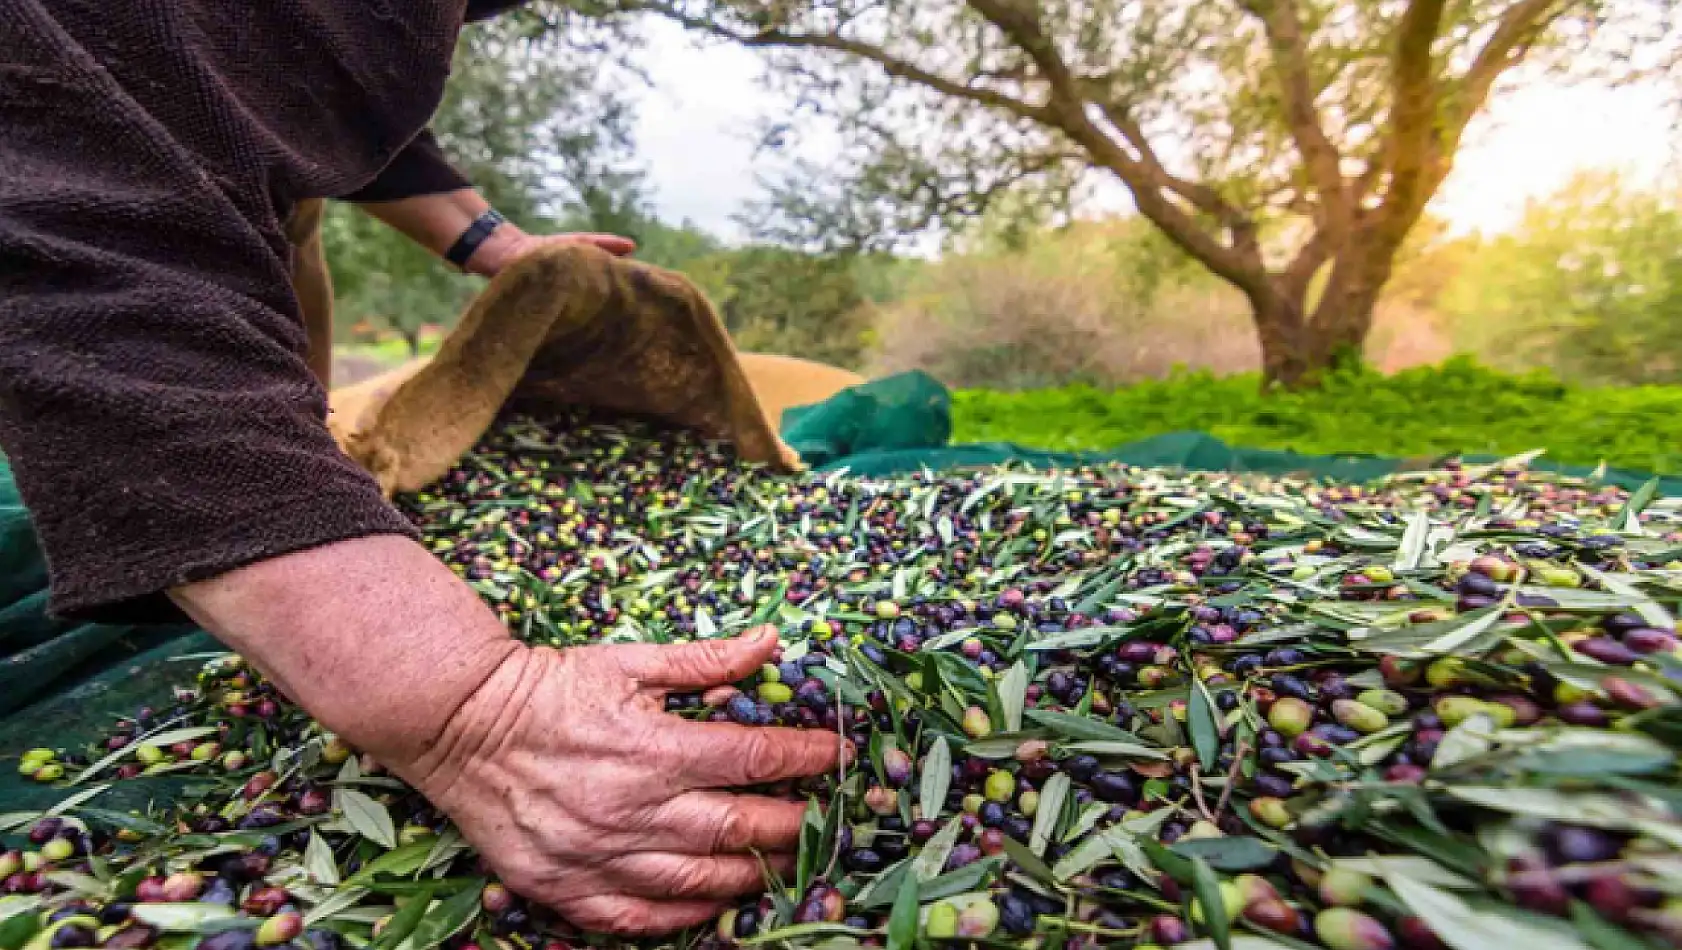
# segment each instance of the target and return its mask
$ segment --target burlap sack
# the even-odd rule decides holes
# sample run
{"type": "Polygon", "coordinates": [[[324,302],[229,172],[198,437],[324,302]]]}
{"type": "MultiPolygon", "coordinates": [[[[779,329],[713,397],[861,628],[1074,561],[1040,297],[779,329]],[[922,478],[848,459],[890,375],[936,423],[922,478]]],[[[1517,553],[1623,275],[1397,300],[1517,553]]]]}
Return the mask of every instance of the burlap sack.
{"type": "Polygon", "coordinates": [[[439,478],[476,442],[503,406],[512,400],[539,413],[545,406],[584,406],[659,418],[734,443],[742,457],[784,470],[798,470],[800,458],[777,437],[776,420],[785,406],[817,401],[861,380],[845,371],[780,356],[755,360],[768,386],[788,400],[768,413],[718,316],[703,294],[682,275],[581,245],[547,248],[517,262],[489,283],[431,359],[332,393],[329,426],[342,449],[374,475],[386,493],[415,490],[439,478]]]}

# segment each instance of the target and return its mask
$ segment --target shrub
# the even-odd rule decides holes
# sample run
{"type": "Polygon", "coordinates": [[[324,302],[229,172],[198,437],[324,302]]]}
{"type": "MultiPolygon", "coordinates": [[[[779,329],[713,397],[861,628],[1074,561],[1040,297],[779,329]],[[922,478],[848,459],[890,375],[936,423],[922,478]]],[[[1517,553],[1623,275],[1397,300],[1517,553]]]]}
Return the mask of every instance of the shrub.
{"type": "Polygon", "coordinates": [[[1207,280],[1185,280],[1142,257],[1136,226],[1119,225],[1083,227],[1042,235],[1023,250],[991,250],[951,256],[911,281],[903,298],[880,309],[870,366],[877,374],[919,368],[952,385],[1020,389],[1075,383],[1113,385],[1164,376],[1180,365],[1193,365],[1229,374],[1255,368],[1260,354],[1246,310],[1236,294],[1207,280]]]}

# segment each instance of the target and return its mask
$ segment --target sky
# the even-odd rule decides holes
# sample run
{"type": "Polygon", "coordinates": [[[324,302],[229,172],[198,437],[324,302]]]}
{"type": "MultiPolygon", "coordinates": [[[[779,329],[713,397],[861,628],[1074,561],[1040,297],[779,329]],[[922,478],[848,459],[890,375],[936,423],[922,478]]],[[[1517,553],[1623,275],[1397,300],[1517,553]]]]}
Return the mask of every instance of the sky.
{"type": "MultiPolygon", "coordinates": [[[[1544,81],[1500,100],[1470,129],[1454,171],[1432,206],[1457,231],[1499,232],[1517,221],[1527,199],[1546,196],[1578,170],[1620,168],[1648,181],[1662,170],[1675,144],[1661,92],[1648,88],[1613,90],[1563,86],[1544,81]]],[[[688,220],[734,240],[743,236],[731,215],[758,192],[753,173],[768,166],[754,157],[753,132],[757,121],[786,110],[787,103],[761,86],[757,55],[738,47],[710,44],[699,47],[669,22],[651,23],[645,64],[654,85],[643,93],[638,126],[638,150],[649,167],[659,212],[666,221],[688,220]]]]}

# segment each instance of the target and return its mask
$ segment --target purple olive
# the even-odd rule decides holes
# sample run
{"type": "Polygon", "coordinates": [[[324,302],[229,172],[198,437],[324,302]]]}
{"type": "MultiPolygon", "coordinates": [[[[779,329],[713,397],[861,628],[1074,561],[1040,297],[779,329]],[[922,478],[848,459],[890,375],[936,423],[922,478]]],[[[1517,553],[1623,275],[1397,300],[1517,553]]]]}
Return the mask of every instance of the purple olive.
{"type": "Polygon", "coordinates": [[[1603,663],[1621,666],[1631,665],[1638,657],[1637,653],[1622,643],[1609,637],[1594,637],[1576,643],[1573,647],[1576,651],[1603,663]]]}
{"type": "Polygon", "coordinates": [[[1093,776],[1090,783],[1094,796],[1102,801],[1129,804],[1138,801],[1138,789],[1130,777],[1124,773],[1104,771],[1093,776]]]}
{"type": "Polygon", "coordinates": [[[1622,640],[1624,646],[1638,654],[1646,654],[1675,651],[1679,641],[1674,634],[1654,628],[1643,627],[1631,630],[1624,634],[1622,640]]]}
{"type": "Polygon", "coordinates": [[[1619,856],[1623,849],[1623,842],[1618,836],[1598,829],[1562,824],[1549,827],[1542,837],[1542,842],[1550,860],[1556,864],[1594,863],[1610,861],[1619,856]]]}
{"type": "Polygon", "coordinates": [[[1609,724],[1610,718],[1606,711],[1588,701],[1580,701],[1559,706],[1555,713],[1561,721],[1573,725],[1603,728],[1609,724]]]}

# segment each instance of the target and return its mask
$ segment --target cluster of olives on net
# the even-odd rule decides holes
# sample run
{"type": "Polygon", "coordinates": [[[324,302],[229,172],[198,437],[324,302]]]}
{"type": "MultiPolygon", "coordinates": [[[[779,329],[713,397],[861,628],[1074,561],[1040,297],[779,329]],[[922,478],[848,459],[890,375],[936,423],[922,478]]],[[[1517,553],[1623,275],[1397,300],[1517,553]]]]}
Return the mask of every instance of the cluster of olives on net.
{"type": "MultiPolygon", "coordinates": [[[[434,550],[527,642],[571,645],[633,632],[648,640],[708,637],[764,620],[780,625],[784,644],[765,667],[739,682],[666,699],[671,714],[700,720],[827,730],[847,738],[855,755],[843,772],[762,789],[840,810],[832,847],[803,891],[753,897],[727,912],[698,938],[706,947],[742,943],[778,926],[835,925],[867,947],[883,944],[893,895],[860,895],[936,846],[945,857],[932,873],[965,885],[922,906],[922,935],[938,941],[1038,942],[1054,931],[1068,950],[1175,945],[1208,933],[1211,920],[1341,950],[1437,950],[1443,942],[1359,862],[1397,847],[1360,829],[1310,820],[1326,783],[1305,776],[1362,754],[1378,785],[1424,793],[1446,736],[1480,716],[1497,727],[1619,726],[1672,700],[1649,684],[1672,676],[1677,632],[1631,612],[1554,612],[1569,589],[1597,586],[1593,572],[1655,568],[1603,526],[1626,500],[1622,492],[1502,470],[1445,469],[1409,483],[1370,488],[1099,466],[1009,486],[993,471],[878,478],[768,477],[690,434],[578,419],[504,422],[435,487],[400,500],[434,550]],[[1398,611],[1415,627],[1496,609],[1495,631],[1520,635],[1550,621],[1549,641],[1602,664],[1593,682],[1559,678],[1534,656],[1507,643],[1475,656],[1370,653],[1322,628],[1294,637],[1314,599],[1351,609],[1398,611]],[[1028,879],[1024,848],[1048,866],[1079,858],[1084,843],[1118,826],[1164,848],[1256,836],[1281,846],[1270,862],[1219,881],[1220,909],[1205,909],[1185,878],[1105,854],[1051,886],[1028,879]],[[1400,532],[1405,511],[1457,518],[1490,509],[1487,526],[1523,536],[1430,571],[1404,571],[1330,524],[1400,532]],[[1056,730],[1009,725],[989,698],[1024,663],[1021,711],[1084,720],[1087,733],[1126,736],[1147,754],[1092,753],[1056,730]],[[924,788],[937,741],[947,743],[937,813],[923,813],[924,788]],[[1036,842],[1035,823],[1049,813],[1083,820],[1078,831],[1036,842]],[[1284,496],[1302,507],[1291,521],[1244,502],[1251,494],[1284,496]],[[931,668],[971,683],[960,700],[923,681],[931,668]],[[1219,722],[1211,760],[1194,749],[1200,716],[1219,722]],[[1061,812],[1042,809],[1055,779],[1061,812]],[[898,682],[858,679],[859,664],[898,682]]],[[[161,935],[132,908],[179,902],[220,904],[250,923],[199,938],[205,950],[287,945],[327,950],[344,939],[334,926],[302,926],[301,905],[273,869],[298,862],[313,832],[298,822],[338,820],[331,775],[355,756],[241,661],[216,661],[164,711],[141,710],[88,748],[28,752],[18,769],[45,783],[77,778],[96,765],[118,780],[187,771],[215,782],[216,793],[157,817],[175,833],[255,836],[205,862],[138,867],[117,901],[72,900],[50,871],[83,869],[93,855],[120,861],[152,836],[45,819],[30,830],[31,847],[0,854],[0,890],[52,898],[53,946],[151,946],[161,935]]],[[[1478,884],[1529,910],[1570,918],[1578,901],[1617,925],[1675,942],[1677,913],[1640,860],[1651,844],[1635,834],[1536,822],[1527,847],[1478,884]]],[[[445,940],[444,950],[560,950],[582,939],[546,912],[491,882],[481,893],[480,924],[445,940]]],[[[411,790],[376,785],[401,845],[436,840],[448,822],[411,790]]],[[[340,828],[327,833],[341,874],[355,875],[381,852],[340,828]]],[[[464,853],[453,871],[485,877],[485,867],[464,853]]],[[[1478,825],[1450,815],[1468,839],[1478,825]]]]}

